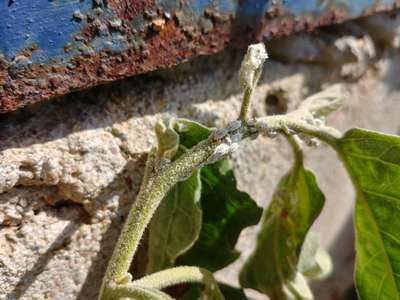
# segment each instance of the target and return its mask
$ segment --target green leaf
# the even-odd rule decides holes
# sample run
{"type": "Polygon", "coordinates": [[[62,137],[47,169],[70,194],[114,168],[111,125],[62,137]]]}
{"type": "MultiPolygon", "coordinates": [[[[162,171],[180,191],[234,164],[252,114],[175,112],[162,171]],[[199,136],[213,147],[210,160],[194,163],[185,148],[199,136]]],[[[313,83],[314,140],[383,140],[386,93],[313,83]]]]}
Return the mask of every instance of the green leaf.
{"type": "Polygon", "coordinates": [[[148,263],[146,273],[150,274],[164,269],[173,266],[177,257],[182,254],[190,248],[198,238],[201,227],[202,212],[200,206],[200,194],[201,188],[200,171],[196,171],[190,178],[175,185],[163,200],[156,212],[150,226],[148,258],[148,263]]]}
{"type": "Polygon", "coordinates": [[[303,101],[300,105],[299,109],[302,110],[312,112],[313,116],[318,118],[325,117],[334,111],[340,108],[348,94],[343,85],[339,84],[335,84],[324,90],[309,97],[303,101]]]}
{"type": "Polygon", "coordinates": [[[219,283],[219,286],[222,293],[227,300],[248,300],[248,299],[244,292],[242,288],[239,288],[228,285],[227,284],[219,283]]]}
{"type": "Polygon", "coordinates": [[[355,214],[356,238],[356,285],[360,299],[400,299],[400,170],[400,137],[382,134],[360,129],[352,129],[346,133],[344,137],[340,139],[336,147],[350,175],[356,190],[357,196],[355,214]]]}
{"type": "Polygon", "coordinates": [[[301,160],[301,153],[299,158],[290,172],[280,182],[269,207],[264,213],[262,227],[258,235],[256,248],[245,264],[240,274],[240,282],[243,287],[255,289],[268,295],[273,299],[290,299],[289,294],[295,292],[304,296],[294,299],[308,299],[308,288],[304,288],[302,276],[298,271],[299,258],[303,243],[306,237],[308,230],[320,213],[324,204],[324,196],[318,187],[314,176],[311,172],[304,169],[301,160]]]}
{"type": "Polygon", "coordinates": [[[207,139],[211,132],[211,129],[206,127],[199,123],[192,121],[184,119],[174,119],[173,122],[173,127],[179,135],[180,139],[180,144],[187,148],[191,148],[197,144],[201,141],[207,139]]]}
{"type": "MultiPolygon", "coordinates": [[[[241,288],[233,287],[229,285],[221,283],[217,283],[223,296],[225,300],[249,300],[242,289],[241,288]]],[[[196,285],[191,285],[190,287],[180,299],[183,300],[189,300],[206,299],[208,298],[204,298],[204,294],[202,294],[202,286],[198,284],[194,284],[196,285]]]]}
{"type": "Polygon", "coordinates": [[[175,157],[179,147],[179,136],[176,132],[172,127],[171,121],[166,122],[160,121],[155,125],[155,131],[157,138],[158,142],[157,153],[158,158],[165,158],[171,160],[175,157]]]}
{"type": "Polygon", "coordinates": [[[203,212],[203,224],[199,239],[191,249],[178,260],[179,264],[190,265],[197,265],[213,272],[227,266],[239,257],[240,253],[234,249],[234,247],[241,231],[246,227],[257,224],[261,216],[262,211],[251,198],[247,193],[242,192],[237,189],[235,176],[228,161],[224,160],[214,164],[203,167],[201,171],[202,190],[201,199],[201,204],[203,212]]]}
{"type": "Polygon", "coordinates": [[[221,291],[216,281],[214,281],[207,284],[206,284],[204,290],[203,288],[202,294],[200,298],[202,300],[225,300],[224,296],[221,291]]]}
{"type": "MultiPolygon", "coordinates": [[[[149,237],[148,260],[146,272],[148,274],[173,266],[177,257],[185,252],[192,246],[199,236],[202,224],[202,212],[200,204],[201,183],[200,178],[200,171],[198,170],[189,178],[176,184],[162,201],[155,214],[150,224],[149,237]]],[[[209,129],[195,122],[184,120],[172,120],[165,123],[160,121],[156,127],[156,131],[158,142],[158,154],[159,158],[175,159],[185,151],[185,147],[190,148],[208,136],[210,132],[209,129]]]]}

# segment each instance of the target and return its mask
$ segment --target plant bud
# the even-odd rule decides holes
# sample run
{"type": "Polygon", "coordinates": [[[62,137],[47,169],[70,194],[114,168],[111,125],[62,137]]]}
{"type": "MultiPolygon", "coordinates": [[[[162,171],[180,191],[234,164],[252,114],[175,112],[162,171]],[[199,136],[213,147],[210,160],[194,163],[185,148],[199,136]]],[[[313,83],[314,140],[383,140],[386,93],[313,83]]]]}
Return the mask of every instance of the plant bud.
{"type": "Polygon", "coordinates": [[[240,71],[239,76],[241,86],[244,90],[249,89],[254,89],[260,77],[263,65],[265,61],[268,57],[265,47],[264,43],[254,44],[249,46],[246,54],[242,62],[240,71]]]}

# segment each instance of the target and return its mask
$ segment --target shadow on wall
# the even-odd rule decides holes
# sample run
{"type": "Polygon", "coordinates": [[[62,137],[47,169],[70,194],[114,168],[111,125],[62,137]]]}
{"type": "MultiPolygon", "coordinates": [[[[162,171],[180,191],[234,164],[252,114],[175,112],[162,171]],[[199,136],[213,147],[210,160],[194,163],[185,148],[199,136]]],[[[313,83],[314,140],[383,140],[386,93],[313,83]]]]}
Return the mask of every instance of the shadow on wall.
{"type": "Polygon", "coordinates": [[[13,300],[22,298],[31,285],[36,279],[38,275],[45,271],[47,265],[52,258],[62,249],[68,245],[70,239],[74,233],[78,231],[82,224],[89,222],[89,216],[80,205],[66,201],[61,203],[61,201],[53,207],[47,207],[46,212],[50,214],[54,214],[61,219],[68,220],[69,222],[43,255],[41,255],[34,265],[22,275],[19,281],[12,292],[5,296],[7,300],[13,300]],[[71,210],[74,212],[69,213],[71,210]]]}
{"type": "MultiPolygon", "coordinates": [[[[116,210],[107,231],[103,234],[99,246],[99,250],[94,258],[93,258],[85,280],[77,296],[77,300],[97,299],[98,294],[103,276],[109,259],[118,237],[120,230],[133,199],[132,195],[137,193],[138,182],[130,177],[130,174],[143,170],[145,159],[138,163],[128,162],[125,167],[112,183],[101,192],[98,198],[105,197],[110,193],[109,186],[124,184],[128,186],[129,196],[125,197],[116,210]]],[[[23,274],[13,290],[5,296],[7,300],[14,300],[22,298],[41,273],[45,271],[48,264],[61,250],[68,246],[70,238],[79,230],[83,224],[90,224],[90,217],[86,212],[81,205],[68,201],[60,201],[53,207],[46,207],[50,214],[54,214],[58,217],[69,216],[73,215],[73,218],[66,218],[69,222],[49,247],[45,253],[41,255],[32,267],[23,274]],[[71,209],[77,210],[79,213],[71,214],[67,211],[71,209]],[[59,210],[63,210],[62,214],[59,210]]],[[[136,273],[138,273],[138,267],[143,268],[145,256],[142,255],[132,263],[136,273]]],[[[146,243],[142,243],[142,247],[146,247],[146,243]]],[[[139,274],[145,271],[139,269],[139,274]]],[[[139,179],[143,174],[138,174],[139,179]]]]}
{"type": "MultiPolygon", "coordinates": [[[[122,205],[120,204],[106,232],[102,236],[99,249],[94,259],[92,259],[91,267],[88,271],[87,276],[75,300],[80,300],[97,299],[100,289],[103,277],[105,273],[108,262],[111,256],[123,224],[133,200],[132,197],[128,197],[122,205]]],[[[136,195],[138,191],[135,187],[139,186],[139,182],[135,182],[131,179],[130,174],[144,169],[146,158],[144,158],[141,163],[128,162],[124,169],[111,185],[125,182],[132,195],[136,195]]],[[[147,247],[146,236],[139,247],[138,252],[132,264],[131,268],[135,270],[133,274],[141,276],[145,272],[144,268],[146,265],[146,256],[144,254],[147,247]]],[[[139,177],[143,176],[141,173],[139,177]]]]}
{"type": "Polygon", "coordinates": [[[355,293],[353,278],[355,258],[355,251],[354,247],[355,239],[355,235],[353,221],[353,214],[351,214],[341,230],[337,235],[336,239],[329,250],[334,266],[333,273],[325,280],[315,282],[313,285],[313,290],[317,299],[322,300],[340,299],[347,300],[357,300],[357,297],[354,298],[354,291],[355,293]]]}
{"type": "MultiPolygon", "coordinates": [[[[0,115],[0,156],[2,151],[21,149],[37,144],[43,144],[65,138],[74,133],[100,128],[105,128],[124,121],[167,112],[179,114],[180,106],[201,102],[211,99],[226,98],[232,91],[232,87],[221,88],[217,80],[213,80],[209,73],[209,67],[222,64],[224,73],[229,78],[235,78],[243,53],[234,52],[227,55],[223,53],[214,57],[200,58],[188,64],[172,69],[156,72],[98,87],[86,92],[76,93],[68,95],[50,102],[39,103],[12,113],[0,115]],[[204,94],[204,84],[205,76],[210,83],[214,82],[204,94]],[[176,108],[168,104],[175,102],[176,98],[180,99],[176,108]],[[197,87],[198,91],[196,96],[192,95],[192,89],[197,87]],[[188,86],[188,73],[191,78],[188,86]]],[[[118,236],[126,214],[137,192],[144,166],[145,157],[144,153],[135,153],[135,158],[130,154],[124,167],[112,181],[99,192],[97,198],[92,201],[100,203],[110,196],[115,186],[123,184],[127,186],[122,189],[126,194],[120,196],[120,203],[108,228],[101,238],[100,248],[92,263],[77,299],[95,299],[100,287],[101,281],[108,261],[118,236]]],[[[39,256],[33,267],[26,271],[20,278],[15,288],[8,294],[6,299],[10,300],[19,299],[24,296],[39,274],[46,270],[48,264],[66,244],[70,237],[78,231],[87,218],[71,219],[69,223],[49,247],[45,253],[39,256]]],[[[139,262],[133,263],[136,275],[138,269],[146,264],[139,262]]],[[[60,202],[50,209],[60,209],[60,202]]]]}
{"type": "MultiPolygon", "coordinates": [[[[225,50],[218,54],[206,57],[198,57],[172,68],[156,71],[96,87],[86,91],[76,92],[59,98],[29,106],[7,114],[0,115],[0,152],[10,148],[21,148],[30,146],[35,143],[44,143],[65,137],[79,129],[79,131],[108,127],[136,116],[143,116],[172,111],[170,106],[155,107],[155,98],[165,98],[164,102],[180,101],[181,102],[200,103],[210,99],[223,99],[241,91],[238,84],[237,74],[244,53],[244,49],[238,49],[238,45],[243,45],[243,40],[254,40],[261,30],[262,26],[260,21],[268,5],[269,0],[258,0],[244,3],[238,6],[236,24],[230,38],[230,46],[234,49],[225,50]],[[210,85],[205,93],[196,93],[196,97],[192,96],[185,86],[189,79],[190,83],[201,85],[206,76],[210,85]],[[222,89],[218,81],[211,78],[214,74],[211,70],[224,73],[226,80],[222,89]],[[124,112],[109,111],[111,103],[125,102],[124,112]],[[179,86],[183,86],[178,95],[169,95],[164,91],[179,86]],[[238,24],[248,24],[244,29],[238,24]],[[49,132],[45,135],[40,135],[39,132],[49,132]],[[182,94],[187,94],[186,98],[182,94]]],[[[278,79],[279,74],[274,74],[274,80],[278,79]]],[[[179,103],[183,105],[188,103],[179,103]]]]}
{"type": "Polygon", "coordinates": [[[243,53],[242,51],[225,51],[214,56],[196,58],[191,61],[173,68],[161,70],[96,87],[86,91],[77,92],[55,99],[31,105],[13,112],[5,114],[0,114],[0,152],[10,148],[21,148],[30,146],[34,144],[41,144],[63,138],[74,132],[108,127],[135,117],[141,117],[179,110],[179,108],[167,104],[175,102],[181,105],[200,103],[210,99],[223,99],[235,92],[239,94],[240,90],[237,86],[237,73],[243,53]],[[222,89],[217,80],[213,80],[210,70],[218,68],[217,73],[223,71],[228,83],[234,81],[222,89]],[[192,95],[190,89],[203,88],[206,79],[210,84],[205,92],[192,95]]]}
{"type": "MultiPolygon", "coordinates": [[[[80,132],[93,129],[110,127],[115,124],[134,118],[141,118],[167,112],[173,114],[181,115],[181,107],[216,99],[225,99],[231,95],[240,92],[237,77],[242,55],[241,51],[225,51],[212,57],[200,57],[174,68],[143,75],[94,88],[89,91],[71,94],[50,102],[41,103],[4,115],[0,115],[0,152],[13,148],[24,148],[36,144],[42,144],[64,138],[75,132],[80,132]],[[218,81],[222,78],[226,80],[222,83],[218,81]],[[204,90],[204,82],[208,84],[204,90]]],[[[141,158],[134,162],[131,156],[124,168],[99,194],[98,198],[106,198],[115,185],[124,184],[128,186],[128,194],[121,195],[121,200],[107,231],[103,234],[100,244],[100,249],[93,260],[87,276],[78,295],[77,300],[95,299],[109,258],[113,249],[126,213],[132,202],[141,178],[145,157],[144,153],[135,153],[141,158]],[[136,178],[130,177],[135,173],[136,178]]],[[[35,265],[22,276],[16,288],[8,295],[9,299],[17,299],[23,296],[39,274],[43,271],[50,260],[55,256],[65,243],[81,226],[83,222],[73,219],[65,228],[45,253],[38,260],[35,265]]],[[[305,68],[284,68],[278,63],[271,60],[266,65],[266,71],[261,83],[270,83],[298,72],[303,72],[305,68]]],[[[353,239],[341,237],[335,244],[333,252],[345,249],[353,249],[353,239]]],[[[309,84],[316,89],[323,80],[310,77],[311,72],[304,72],[305,85],[309,84]]],[[[352,272],[347,266],[352,265],[353,258],[344,253],[344,265],[336,268],[352,272]]],[[[278,113],[288,109],[281,106],[278,97],[271,97],[266,101],[275,104],[278,113]]],[[[341,280],[342,274],[336,273],[326,284],[336,284],[334,280],[341,280]]],[[[394,74],[400,64],[396,62],[390,70],[394,74]]],[[[134,264],[135,273],[139,270],[135,266],[144,266],[140,261],[134,264]]],[[[398,79],[394,75],[388,75],[392,81],[398,79]]],[[[349,226],[346,226],[346,236],[349,226]]],[[[140,258],[145,259],[144,255],[140,258]]]]}

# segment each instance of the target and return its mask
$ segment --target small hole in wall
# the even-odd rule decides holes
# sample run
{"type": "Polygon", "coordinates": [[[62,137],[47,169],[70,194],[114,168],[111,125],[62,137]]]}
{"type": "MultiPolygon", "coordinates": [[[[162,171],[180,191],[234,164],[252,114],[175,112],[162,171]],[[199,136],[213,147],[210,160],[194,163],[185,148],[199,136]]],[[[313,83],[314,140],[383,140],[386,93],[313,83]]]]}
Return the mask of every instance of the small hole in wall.
{"type": "Polygon", "coordinates": [[[287,112],[288,108],[288,100],[286,94],[283,90],[279,89],[275,90],[273,90],[268,92],[266,96],[265,105],[266,103],[266,111],[267,115],[275,115],[284,114],[287,112]]]}

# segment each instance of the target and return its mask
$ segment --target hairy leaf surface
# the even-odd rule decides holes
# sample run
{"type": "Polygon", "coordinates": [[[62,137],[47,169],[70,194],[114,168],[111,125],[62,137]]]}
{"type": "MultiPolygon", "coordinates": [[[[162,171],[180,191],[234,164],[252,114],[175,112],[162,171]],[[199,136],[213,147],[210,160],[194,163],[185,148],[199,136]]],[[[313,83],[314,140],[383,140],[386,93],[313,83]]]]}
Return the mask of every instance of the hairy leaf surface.
{"type": "Polygon", "coordinates": [[[305,238],[310,227],[321,212],[324,202],[324,196],[318,187],[314,176],[311,172],[304,169],[301,161],[297,161],[292,169],[280,182],[269,207],[264,211],[262,226],[258,235],[256,248],[245,264],[240,274],[240,282],[243,287],[255,289],[268,295],[273,299],[290,299],[291,295],[296,299],[308,299],[311,294],[302,276],[298,271],[299,258],[305,238]]]}
{"type": "MultiPolygon", "coordinates": [[[[146,273],[150,274],[164,269],[173,266],[177,257],[182,254],[190,248],[198,238],[202,224],[202,212],[200,204],[201,185],[200,174],[200,170],[197,170],[191,177],[184,181],[178,182],[169,192],[163,200],[157,210],[150,224],[149,237],[148,261],[146,273]]],[[[170,159],[174,159],[184,152],[184,147],[189,148],[196,144],[207,137],[210,131],[209,129],[197,123],[186,120],[169,121],[167,125],[161,122],[157,124],[158,151],[163,156],[170,159]]]]}
{"type": "Polygon", "coordinates": [[[234,247],[241,231],[246,227],[257,224],[261,216],[262,211],[251,198],[247,193],[242,192],[237,189],[235,176],[228,161],[224,160],[214,164],[203,167],[201,171],[202,190],[201,199],[201,204],[203,212],[203,224],[199,239],[191,249],[179,259],[179,264],[190,265],[197,265],[213,272],[228,265],[238,258],[240,254],[234,247]]]}
{"type": "Polygon", "coordinates": [[[355,214],[356,238],[356,285],[360,298],[364,300],[373,299],[400,299],[400,158],[400,137],[387,135],[359,129],[352,129],[338,142],[337,149],[342,158],[355,186],[357,195],[355,214]]]}
{"type": "MultiPolygon", "coordinates": [[[[193,247],[179,259],[179,264],[196,265],[214,271],[222,268],[234,261],[240,254],[234,247],[240,233],[245,227],[257,224],[263,212],[250,197],[247,193],[239,191],[236,186],[236,179],[228,161],[224,160],[202,168],[200,172],[200,183],[196,173],[187,180],[177,184],[162,202],[153,219],[150,228],[149,263],[146,271],[150,273],[170,266],[174,263],[177,256],[185,252],[197,240],[193,247]],[[201,188],[200,204],[201,211],[199,210],[199,192],[201,188]],[[203,216],[203,221],[201,221],[201,212],[203,216]],[[197,231],[201,228],[200,235],[197,231]]],[[[195,122],[183,119],[178,119],[171,122],[171,127],[178,133],[180,146],[190,148],[208,137],[211,132],[209,128],[195,122]]],[[[168,149],[175,147],[169,143],[168,149]]]]}
{"type": "Polygon", "coordinates": [[[173,123],[173,127],[179,135],[180,140],[180,144],[187,148],[191,148],[197,144],[201,141],[207,139],[211,132],[211,129],[206,127],[199,123],[192,121],[184,119],[176,119],[173,123]]]}
{"type": "Polygon", "coordinates": [[[171,189],[158,208],[152,221],[150,227],[147,273],[149,274],[173,266],[177,257],[189,249],[197,239],[200,234],[202,214],[200,204],[200,194],[201,190],[200,171],[196,171],[189,179],[178,183],[171,189]]]}

